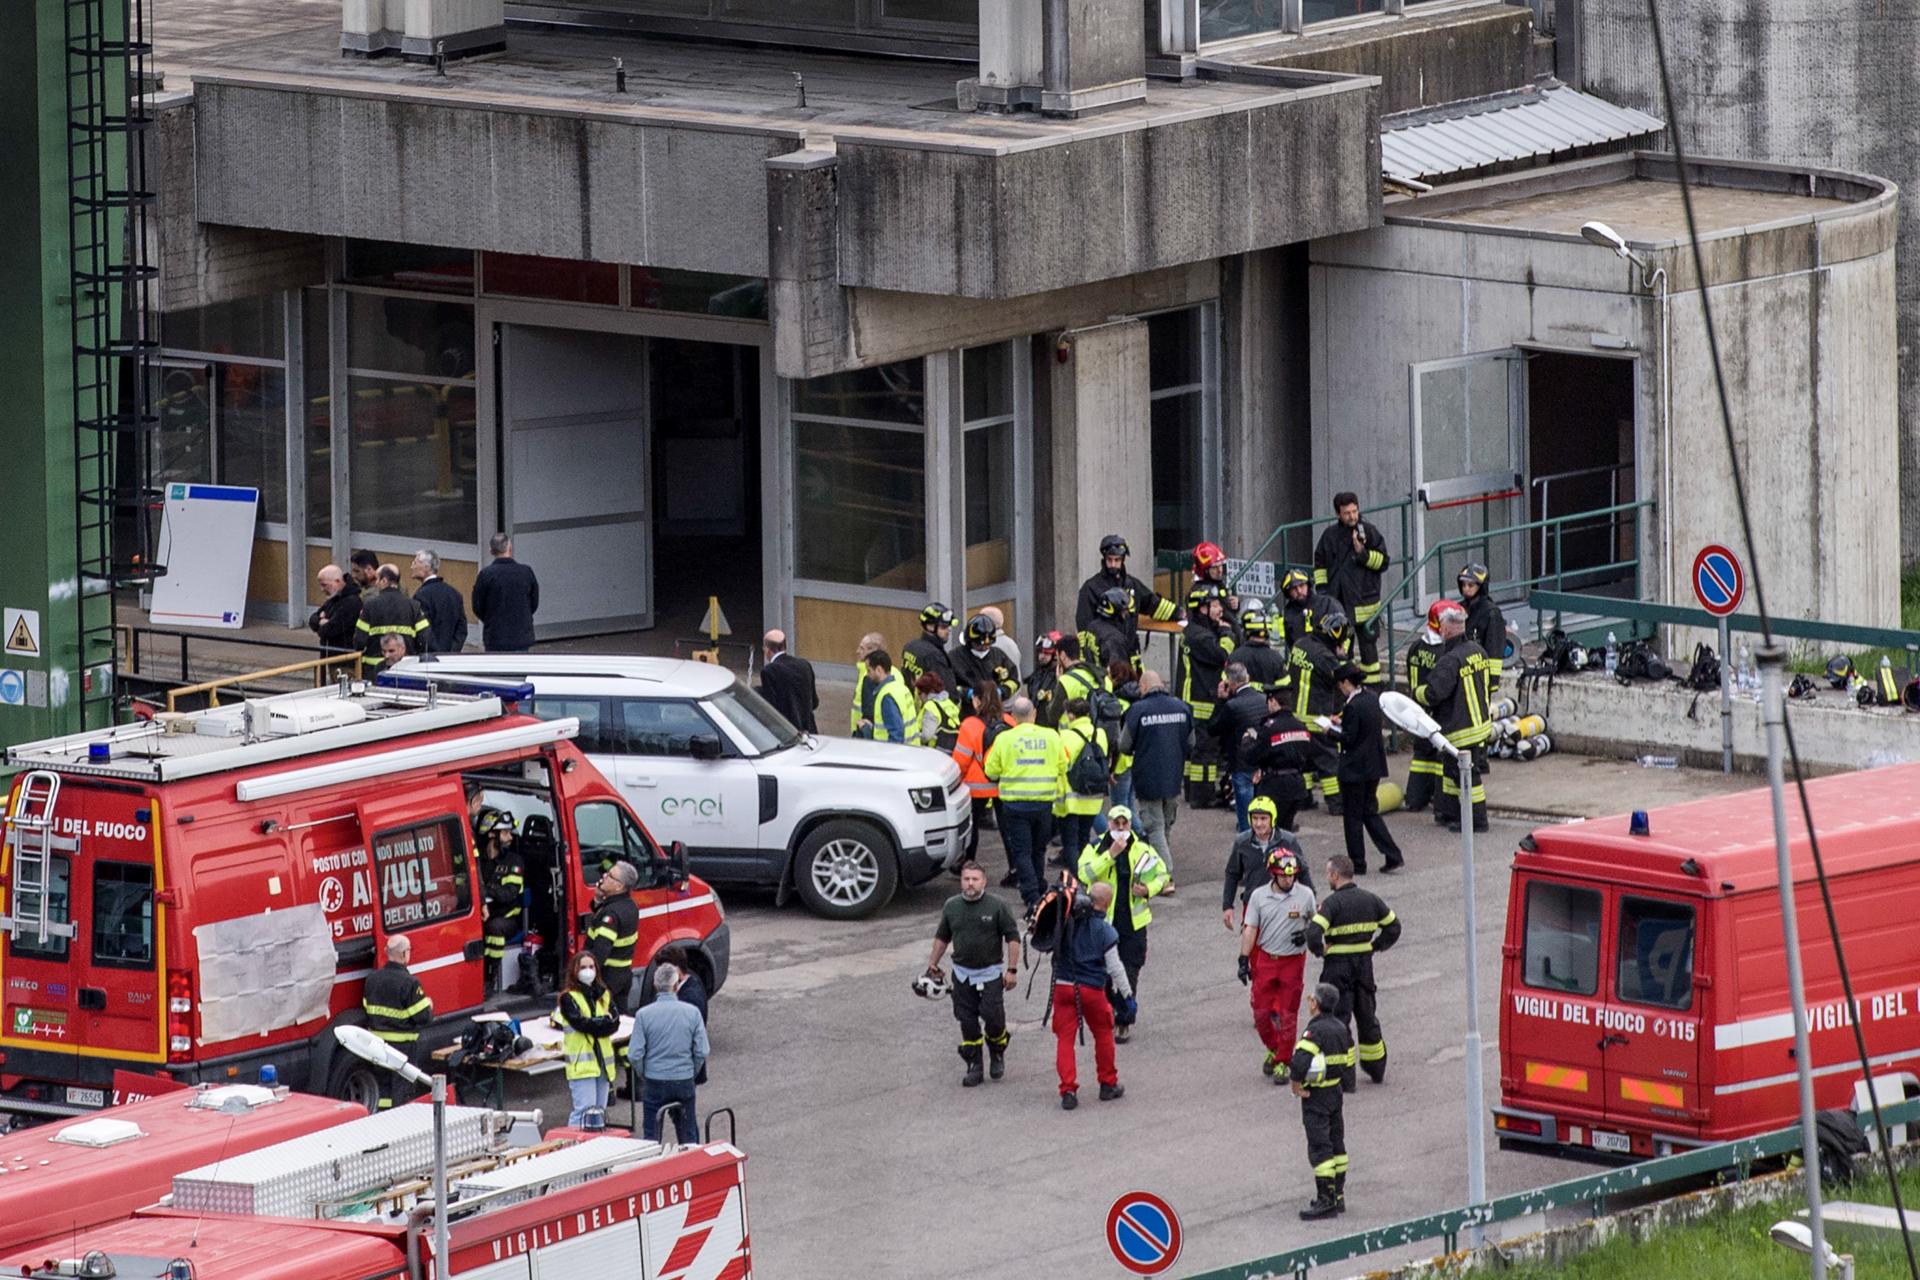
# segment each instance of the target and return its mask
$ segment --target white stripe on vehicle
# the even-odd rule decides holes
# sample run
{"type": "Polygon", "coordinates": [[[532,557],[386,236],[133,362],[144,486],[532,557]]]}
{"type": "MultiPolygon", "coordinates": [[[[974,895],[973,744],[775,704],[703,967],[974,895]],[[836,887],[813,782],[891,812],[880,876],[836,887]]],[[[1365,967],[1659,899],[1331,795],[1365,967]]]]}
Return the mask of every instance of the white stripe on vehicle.
{"type": "Polygon", "coordinates": [[[1714,1026],[1714,1047],[1718,1051],[1763,1044],[1793,1038],[1793,1025],[1791,1012],[1785,1012],[1714,1026]]]}
{"type": "MultiPolygon", "coordinates": [[[[1717,1097],[1794,1083],[1799,1078],[1796,1072],[1782,1074],[1718,1086],[1713,1090],[1717,1097]]],[[[1816,1078],[1859,1071],[1857,1059],[1816,1068],[1811,1074],[1816,1078]]],[[[1920,1050],[1908,1050],[1869,1058],[1869,1063],[1876,1067],[1910,1059],[1920,1058],[1920,1050]]]]}

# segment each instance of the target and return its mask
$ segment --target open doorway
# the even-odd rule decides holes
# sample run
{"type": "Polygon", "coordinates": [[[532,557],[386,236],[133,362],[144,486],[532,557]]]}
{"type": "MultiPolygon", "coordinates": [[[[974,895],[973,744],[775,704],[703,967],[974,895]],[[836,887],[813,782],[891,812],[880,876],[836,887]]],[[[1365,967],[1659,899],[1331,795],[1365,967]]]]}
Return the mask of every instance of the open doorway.
{"type": "Polygon", "coordinates": [[[1527,428],[1529,520],[1536,522],[1585,512],[1606,513],[1534,531],[1528,551],[1533,576],[1564,575],[1560,584],[1571,590],[1589,590],[1632,581],[1635,527],[1634,512],[1607,512],[1637,499],[1634,368],[1633,359],[1530,350],[1526,359],[1527,428]]]}

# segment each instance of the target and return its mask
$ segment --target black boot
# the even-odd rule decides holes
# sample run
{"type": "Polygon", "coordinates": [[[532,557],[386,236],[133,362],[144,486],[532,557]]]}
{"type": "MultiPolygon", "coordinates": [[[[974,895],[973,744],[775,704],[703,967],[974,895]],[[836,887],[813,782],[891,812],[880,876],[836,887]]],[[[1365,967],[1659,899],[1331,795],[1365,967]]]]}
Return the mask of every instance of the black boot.
{"type": "Polygon", "coordinates": [[[1344,1195],[1344,1189],[1347,1173],[1343,1171],[1334,1175],[1333,1184],[1333,1194],[1338,1213],[1344,1213],[1347,1207],[1344,1195]]]}
{"type": "Polygon", "coordinates": [[[1349,1066],[1343,1075],[1341,1087],[1345,1093],[1357,1093],[1358,1089],[1357,1082],[1357,1073],[1349,1066]]]}
{"type": "Polygon", "coordinates": [[[1387,1073],[1387,1063],[1383,1058],[1377,1061],[1362,1064],[1372,1082],[1376,1084],[1384,1084],[1387,1073]]]}
{"type": "Polygon", "coordinates": [[[500,990],[501,959],[496,958],[485,958],[483,962],[483,994],[490,995],[500,990]]]}
{"type": "Polygon", "coordinates": [[[1343,801],[1340,795],[1336,795],[1327,799],[1326,814],[1330,817],[1338,817],[1343,816],[1343,801]]]}
{"type": "Polygon", "coordinates": [[[1335,1217],[1340,1211],[1334,1192],[1334,1179],[1326,1177],[1315,1177],[1316,1197],[1310,1204],[1299,1211],[1299,1217],[1303,1220],[1313,1221],[1335,1217]]]}
{"type": "Polygon", "coordinates": [[[978,1044],[960,1046],[959,1053],[967,1065],[966,1072],[961,1083],[963,1087],[974,1087],[980,1085],[984,1079],[981,1049],[978,1044]]]}
{"type": "Polygon", "coordinates": [[[1004,1076],[1007,1038],[1004,1034],[997,1044],[990,1040],[988,1044],[989,1065],[988,1070],[989,1077],[994,1080],[999,1080],[1004,1076]]]}

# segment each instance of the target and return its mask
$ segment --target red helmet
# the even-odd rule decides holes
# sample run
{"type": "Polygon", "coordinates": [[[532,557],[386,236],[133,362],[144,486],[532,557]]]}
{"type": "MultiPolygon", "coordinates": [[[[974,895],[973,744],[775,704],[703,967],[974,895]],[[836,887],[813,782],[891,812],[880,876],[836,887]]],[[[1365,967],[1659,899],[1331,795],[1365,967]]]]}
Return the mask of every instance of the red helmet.
{"type": "Polygon", "coordinates": [[[1458,607],[1451,601],[1443,598],[1435,601],[1430,605],[1427,612],[1426,621],[1427,626],[1437,630],[1439,625],[1441,615],[1451,607],[1458,607]]]}
{"type": "Polygon", "coordinates": [[[1227,558],[1223,549],[1217,544],[1210,542],[1202,542],[1195,547],[1192,553],[1192,562],[1193,572],[1197,574],[1202,573],[1216,564],[1223,564],[1227,558]]]}
{"type": "Polygon", "coordinates": [[[1036,657],[1042,659],[1050,658],[1056,653],[1063,638],[1063,634],[1057,630],[1044,633],[1037,637],[1034,643],[1034,649],[1036,657]]]}

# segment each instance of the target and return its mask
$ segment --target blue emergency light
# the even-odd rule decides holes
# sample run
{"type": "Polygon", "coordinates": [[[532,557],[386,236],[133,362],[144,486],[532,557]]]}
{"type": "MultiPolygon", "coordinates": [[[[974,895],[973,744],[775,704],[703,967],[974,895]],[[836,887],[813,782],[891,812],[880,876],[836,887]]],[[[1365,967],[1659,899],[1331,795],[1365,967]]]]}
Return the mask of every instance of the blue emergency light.
{"type": "Polygon", "coordinates": [[[490,695],[498,697],[504,704],[528,701],[534,697],[535,689],[531,683],[473,677],[455,678],[386,671],[378,674],[374,682],[377,687],[403,689],[424,692],[431,688],[440,692],[467,695],[490,695]]]}

